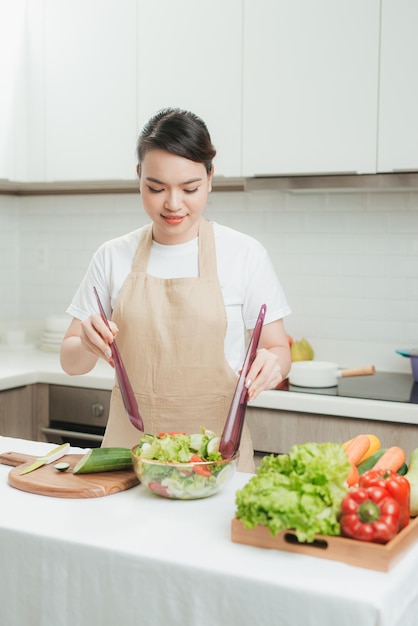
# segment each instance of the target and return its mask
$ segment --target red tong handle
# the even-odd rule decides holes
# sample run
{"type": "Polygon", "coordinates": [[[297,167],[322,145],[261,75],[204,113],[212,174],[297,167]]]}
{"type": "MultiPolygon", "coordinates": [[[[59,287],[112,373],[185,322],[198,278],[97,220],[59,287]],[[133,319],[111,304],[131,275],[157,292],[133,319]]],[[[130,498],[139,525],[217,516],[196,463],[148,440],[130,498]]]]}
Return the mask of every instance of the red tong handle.
{"type": "Polygon", "coordinates": [[[245,379],[252,364],[255,358],[264,321],[266,312],[266,305],[262,304],[255,327],[250,341],[247,350],[240,376],[239,377],[221,438],[219,449],[223,459],[230,458],[235,455],[239,448],[244,421],[246,408],[248,400],[248,391],[245,385],[245,379]]]}
{"type": "MultiPolygon", "coordinates": [[[[134,427],[143,432],[144,428],[142,417],[141,417],[133,390],[125,369],[120,353],[115,341],[113,341],[110,346],[121,393],[125,408],[128,415],[129,419],[134,427]]],[[[93,287],[99,309],[102,319],[110,330],[110,326],[108,321],[97,291],[95,287],[93,287]]]]}

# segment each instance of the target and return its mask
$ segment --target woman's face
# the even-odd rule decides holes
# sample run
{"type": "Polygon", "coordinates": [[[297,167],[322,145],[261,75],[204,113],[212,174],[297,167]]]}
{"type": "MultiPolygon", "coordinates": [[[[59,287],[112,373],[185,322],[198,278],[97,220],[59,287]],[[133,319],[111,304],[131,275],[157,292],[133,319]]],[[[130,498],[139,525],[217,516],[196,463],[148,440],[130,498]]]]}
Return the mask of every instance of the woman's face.
{"type": "Polygon", "coordinates": [[[208,194],[211,190],[212,173],[208,175],[204,165],[170,153],[163,150],[151,150],[146,153],[141,165],[140,178],[140,189],[144,209],[153,222],[153,239],[160,244],[178,244],[187,242],[198,236],[199,221],[206,206],[208,194]]]}

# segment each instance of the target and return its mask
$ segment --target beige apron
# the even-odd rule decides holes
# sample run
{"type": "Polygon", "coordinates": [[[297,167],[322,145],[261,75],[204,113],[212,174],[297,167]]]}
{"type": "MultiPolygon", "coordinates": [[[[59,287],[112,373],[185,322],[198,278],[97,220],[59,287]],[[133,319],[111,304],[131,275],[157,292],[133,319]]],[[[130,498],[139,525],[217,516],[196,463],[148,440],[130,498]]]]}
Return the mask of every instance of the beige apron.
{"type": "MultiPolygon", "coordinates": [[[[154,433],[169,431],[200,432],[201,425],[219,434],[223,429],[238,378],[227,362],[224,353],[224,340],[227,324],[226,312],[217,274],[216,255],[213,226],[202,218],[199,230],[199,277],[163,279],[146,274],[152,243],[152,224],[144,228],[134,259],[131,272],[126,279],[115,304],[113,318],[120,330],[117,336],[117,342],[143,418],[145,432],[154,433]]],[[[140,432],[132,426],[124,408],[119,386],[116,381],[112,394],[109,419],[102,446],[107,447],[117,446],[132,447],[139,441],[140,432]]],[[[239,471],[255,472],[252,444],[248,427],[244,424],[240,449],[239,471]]]]}

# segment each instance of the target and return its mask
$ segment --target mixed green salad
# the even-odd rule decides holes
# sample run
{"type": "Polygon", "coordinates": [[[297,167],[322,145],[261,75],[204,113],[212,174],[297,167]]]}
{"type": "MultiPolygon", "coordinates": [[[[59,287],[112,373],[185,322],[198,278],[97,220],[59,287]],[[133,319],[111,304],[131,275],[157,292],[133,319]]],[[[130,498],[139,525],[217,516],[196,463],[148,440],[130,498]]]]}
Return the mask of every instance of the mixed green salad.
{"type": "Polygon", "coordinates": [[[253,528],[258,524],[267,526],[273,536],[286,529],[293,529],[300,542],[313,542],[316,534],[331,535],[340,535],[340,527],[338,519],[341,502],[347,491],[346,479],[352,468],[342,445],[337,443],[308,443],[293,446],[288,454],[272,455],[264,457],[256,473],[243,488],[236,493],[236,517],[241,520],[246,528],[253,528]]]}
{"type": "Polygon", "coordinates": [[[162,496],[180,499],[194,499],[207,497],[216,494],[232,475],[235,470],[235,461],[222,459],[219,449],[220,437],[211,431],[202,427],[201,432],[189,435],[177,432],[163,433],[156,435],[144,434],[134,452],[138,457],[138,465],[141,476],[141,483],[147,486],[154,492],[162,496]]]}

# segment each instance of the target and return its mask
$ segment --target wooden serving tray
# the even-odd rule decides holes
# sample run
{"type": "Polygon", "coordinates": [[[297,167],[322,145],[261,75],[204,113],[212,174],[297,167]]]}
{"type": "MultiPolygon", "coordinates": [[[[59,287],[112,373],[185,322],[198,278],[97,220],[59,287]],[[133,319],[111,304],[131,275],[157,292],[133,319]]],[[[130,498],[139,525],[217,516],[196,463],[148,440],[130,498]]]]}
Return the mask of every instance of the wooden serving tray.
{"type": "Polygon", "coordinates": [[[21,475],[21,471],[27,466],[36,460],[36,457],[16,452],[7,452],[0,455],[0,463],[15,466],[8,474],[8,482],[11,486],[24,491],[40,495],[64,498],[89,498],[107,496],[130,488],[140,483],[133,470],[125,470],[86,474],[73,474],[72,469],[81,458],[83,454],[71,454],[63,456],[59,461],[69,462],[70,468],[65,472],[60,472],[54,468],[54,463],[45,465],[27,474],[21,475]]]}
{"type": "Polygon", "coordinates": [[[408,526],[403,529],[396,537],[386,544],[380,544],[355,540],[341,537],[317,535],[313,543],[303,543],[299,542],[294,532],[290,530],[281,531],[277,536],[273,537],[267,527],[259,525],[252,529],[246,529],[240,519],[233,518],[231,528],[231,538],[233,542],[258,547],[297,553],[327,559],[341,561],[348,564],[368,569],[387,572],[398,562],[407,550],[418,539],[418,517],[411,520],[408,526]]]}

